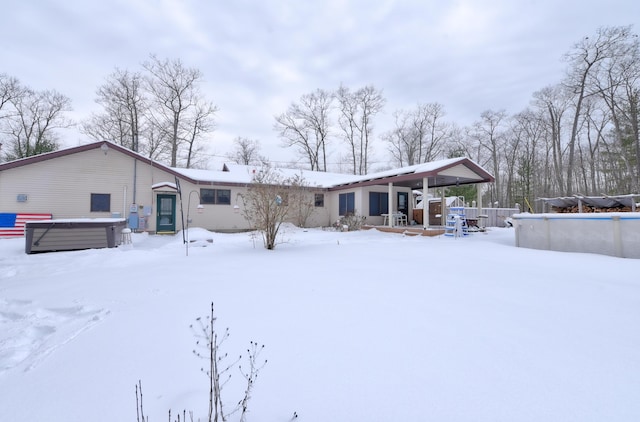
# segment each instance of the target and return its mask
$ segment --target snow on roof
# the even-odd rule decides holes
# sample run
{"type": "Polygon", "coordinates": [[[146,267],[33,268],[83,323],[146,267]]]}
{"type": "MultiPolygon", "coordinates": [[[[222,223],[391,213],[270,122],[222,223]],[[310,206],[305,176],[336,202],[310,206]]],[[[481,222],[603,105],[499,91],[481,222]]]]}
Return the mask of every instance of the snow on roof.
{"type": "MultiPolygon", "coordinates": [[[[248,184],[252,182],[255,173],[263,168],[259,166],[254,166],[234,164],[224,164],[224,170],[210,170],[192,169],[172,168],[173,171],[195,180],[210,182],[248,184]]],[[[315,187],[326,188],[342,183],[348,183],[357,176],[335,173],[322,172],[299,169],[273,168],[285,178],[290,178],[296,176],[300,176],[307,182],[309,186],[315,187]]]]}
{"type": "MultiPolygon", "coordinates": [[[[455,201],[459,199],[459,197],[457,196],[448,196],[450,197],[445,197],[445,203],[447,207],[450,207],[455,201]]],[[[429,196],[427,199],[427,203],[434,202],[440,202],[442,198],[438,197],[429,196]]],[[[414,208],[417,209],[422,209],[423,207],[423,203],[421,199],[421,197],[414,208]]]]}
{"type": "MultiPolygon", "coordinates": [[[[447,167],[467,159],[462,157],[436,161],[362,175],[356,175],[314,171],[299,169],[273,168],[285,178],[289,178],[300,175],[311,187],[328,188],[336,186],[408,174],[413,174],[433,171],[443,167],[447,167]]],[[[207,182],[247,184],[252,182],[254,174],[263,168],[259,166],[243,165],[232,163],[225,163],[222,170],[213,170],[170,168],[175,172],[192,179],[207,182]]]]}
{"type": "Polygon", "coordinates": [[[352,176],[347,182],[339,182],[342,184],[359,182],[378,179],[400,175],[422,173],[436,170],[442,167],[445,167],[464,160],[467,158],[461,157],[454,158],[441,160],[420,164],[399,168],[377,172],[359,176],[352,176]]]}
{"type": "Polygon", "coordinates": [[[177,190],[177,187],[175,183],[171,182],[160,182],[152,185],[152,189],[155,189],[163,187],[169,187],[174,189],[177,190]]]}

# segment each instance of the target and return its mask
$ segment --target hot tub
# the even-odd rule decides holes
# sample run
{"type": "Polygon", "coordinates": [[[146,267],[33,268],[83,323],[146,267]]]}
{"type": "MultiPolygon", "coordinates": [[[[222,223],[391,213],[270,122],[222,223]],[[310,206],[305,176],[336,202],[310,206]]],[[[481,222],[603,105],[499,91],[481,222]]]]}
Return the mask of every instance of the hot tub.
{"type": "Polygon", "coordinates": [[[121,244],[121,232],[126,226],[126,220],[122,218],[113,218],[87,219],[59,219],[44,221],[30,221],[25,224],[25,252],[29,254],[39,252],[63,251],[102,248],[113,248],[121,244]]]}

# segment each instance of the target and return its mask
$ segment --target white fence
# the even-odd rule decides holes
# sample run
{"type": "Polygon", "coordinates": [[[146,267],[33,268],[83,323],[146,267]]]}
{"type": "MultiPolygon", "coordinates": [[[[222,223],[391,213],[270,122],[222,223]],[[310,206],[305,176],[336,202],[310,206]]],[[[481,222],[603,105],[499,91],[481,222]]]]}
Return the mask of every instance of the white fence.
{"type": "Polygon", "coordinates": [[[615,213],[577,213],[517,214],[513,215],[516,238],[516,246],[528,248],[569,252],[578,252],[593,253],[628,258],[640,258],[640,212],[617,212],[615,213]]]}
{"type": "Polygon", "coordinates": [[[505,220],[513,216],[513,215],[521,212],[520,208],[482,208],[481,213],[478,213],[478,208],[472,207],[464,207],[465,217],[468,219],[477,219],[478,215],[486,215],[486,220],[485,227],[506,227],[505,220]]]}

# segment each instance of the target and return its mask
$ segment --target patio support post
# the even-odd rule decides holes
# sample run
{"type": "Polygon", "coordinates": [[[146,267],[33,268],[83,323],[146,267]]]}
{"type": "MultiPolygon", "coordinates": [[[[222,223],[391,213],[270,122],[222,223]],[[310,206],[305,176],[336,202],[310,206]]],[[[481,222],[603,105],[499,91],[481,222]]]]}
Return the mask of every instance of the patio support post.
{"type": "Polygon", "coordinates": [[[423,230],[427,230],[428,226],[429,214],[429,205],[427,193],[428,191],[428,178],[423,176],[422,202],[423,208],[422,210],[423,214],[422,218],[423,222],[423,230]]]}
{"type": "Polygon", "coordinates": [[[394,212],[393,207],[393,183],[389,181],[388,186],[388,215],[389,213],[388,221],[388,225],[389,227],[393,227],[393,216],[394,212]]]}
{"type": "Polygon", "coordinates": [[[478,216],[482,215],[482,183],[478,183],[476,184],[477,192],[477,214],[478,216]]]}
{"type": "Polygon", "coordinates": [[[441,189],[441,226],[446,226],[446,220],[448,212],[445,194],[445,189],[444,185],[441,189]]]}

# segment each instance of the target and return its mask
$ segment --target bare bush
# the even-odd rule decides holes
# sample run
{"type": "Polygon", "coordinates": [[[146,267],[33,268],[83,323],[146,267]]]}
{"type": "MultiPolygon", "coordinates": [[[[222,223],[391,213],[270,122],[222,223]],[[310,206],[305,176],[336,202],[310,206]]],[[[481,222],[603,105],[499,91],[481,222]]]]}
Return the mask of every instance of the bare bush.
{"type": "Polygon", "coordinates": [[[245,219],[251,224],[254,229],[259,231],[262,235],[265,248],[270,250],[275,249],[277,243],[278,233],[282,224],[287,218],[289,214],[289,202],[288,198],[289,186],[289,182],[277,171],[269,167],[265,167],[255,174],[253,182],[243,196],[245,206],[243,212],[245,219]]]}
{"type": "Polygon", "coordinates": [[[355,211],[354,213],[348,213],[344,216],[339,219],[336,224],[338,229],[342,229],[346,228],[347,231],[355,231],[360,230],[366,219],[366,216],[358,215],[355,211]]]}
{"type": "MultiPolygon", "coordinates": [[[[200,317],[196,319],[196,323],[190,326],[196,339],[196,347],[192,352],[196,356],[207,361],[207,367],[202,367],[201,371],[206,374],[209,382],[209,393],[208,422],[227,422],[230,416],[239,412],[239,422],[245,422],[248,411],[248,405],[251,397],[254,384],[261,369],[266,365],[267,361],[258,362],[259,356],[265,345],[258,346],[257,342],[251,341],[250,346],[247,350],[247,366],[243,367],[240,363],[242,355],[233,360],[229,358],[228,354],[221,351],[221,346],[229,336],[229,328],[225,329],[223,334],[219,335],[215,327],[217,319],[214,312],[214,306],[212,302],[210,314],[204,321],[200,317]],[[241,398],[231,410],[227,412],[222,396],[223,388],[231,378],[231,370],[237,368],[247,383],[241,398]]],[[[149,418],[144,416],[142,385],[140,380],[135,388],[136,402],[137,422],[149,422],[149,418]]],[[[182,416],[178,413],[175,422],[186,422],[188,415],[191,422],[193,422],[193,412],[183,410],[182,416]]],[[[172,422],[171,410],[169,410],[169,421],[172,422]]]]}
{"type": "Polygon", "coordinates": [[[302,228],[307,227],[307,221],[313,213],[315,205],[313,192],[309,188],[308,184],[302,175],[297,175],[289,179],[290,185],[288,195],[288,205],[290,209],[289,212],[291,220],[297,226],[302,228]]]}

